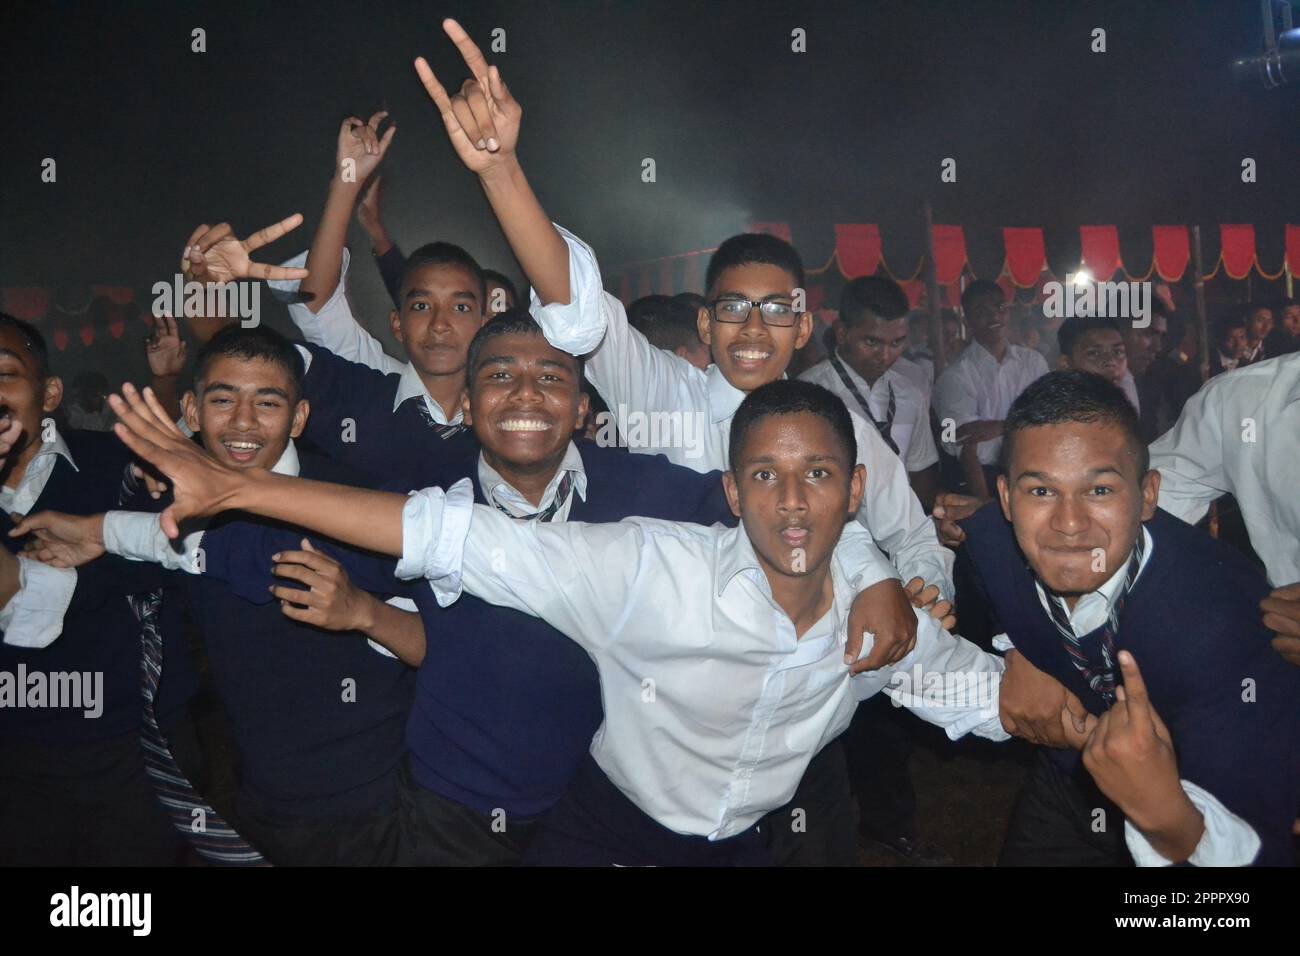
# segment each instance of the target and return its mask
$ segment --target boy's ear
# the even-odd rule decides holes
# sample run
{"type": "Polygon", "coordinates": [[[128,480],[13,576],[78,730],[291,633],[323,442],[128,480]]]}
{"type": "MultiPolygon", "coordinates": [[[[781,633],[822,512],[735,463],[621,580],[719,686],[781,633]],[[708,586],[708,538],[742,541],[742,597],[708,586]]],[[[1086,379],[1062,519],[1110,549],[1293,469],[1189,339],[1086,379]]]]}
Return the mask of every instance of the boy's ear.
{"type": "Polygon", "coordinates": [[[473,424],[473,418],[471,408],[471,403],[469,390],[467,388],[462,396],[461,405],[464,424],[468,427],[472,428],[473,424]]]}
{"type": "Polygon", "coordinates": [[[405,345],[400,322],[400,312],[395,309],[390,312],[389,320],[391,332],[399,344],[405,345]]]}
{"type": "Polygon", "coordinates": [[[849,504],[849,516],[856,515],[861,504],[862,497],[866,487],[867,474],[865,464],[859,463],[854,466],[851,478],[849,504]]]}
{"type": "Polygon", "coordinates": [[[61,404],[64,394],[64,387],[61,377],[51,375],[44,381],[42,407],[47,414],[55,411],[61,404]]]}
{"type": "Polygon", "coordinates": [[[1158,470],[1151,468],[1143,478],[1141,487],[1143,503],[1141,518],[1144,522],[1152,519],[1157,508],[1159,491],[1162,476],[1158,470]]]}
{"type": "Polygon", "coordinates": [[[300,436],[305,428],[310,412],[310,406],[308,400],[304,399],[300,399],[295,406],[293,414],[293,418],[290,433],[290,438],[296,438],[300,436]]]}
{"type": "Polygon", "coordinates": [[[843,348],[847,334],[847,330],[842,320],[837,319],[832,325],[834,339],[837,350],[843,348]]]}
{"type": "Polygon", "coordinates": [[[582,429],[585,426],[590,408],[590,402],[588,394],[580,391],[577,406],[577,413],[574,427],[574,431],[582,429]]]}
{"type": "Polygon", "coordinates": [[[999,474],[996,479],[998,497],[1004,517],[1009,522],[1013,521],[1009,504],[1009,485],[1007,477],[1003,474],[999,474]]]}
{"type": "Polygon", "coordinates": [[[187,390],[181,398],[182,413],[187,427],[195,434],[200,432],[200,426],[196,393],[192,390],[187,390]]]}
{"type": "Polygon", "coordinates": [[[697,315],[697,332],[702,342],[706,345],[711,346],[710,322],[709,311],[707,307],[701,307],[697,315]]]}
{"type": "Polygon", "coordinates": [[[729,470],[723,473],[723,479],[724,491],[731,511],[737,518],[741,518],[741,511],[737,484],[733,473],[729,470]]]}
{"type": "Polygon", "coordinates": [[[798,333],[796,338],[794,347],[796,351],[804,347],[811,337],[813,329],[813,316],[809,313],[805,312],[800,317],[798,323],[798,333]]]}

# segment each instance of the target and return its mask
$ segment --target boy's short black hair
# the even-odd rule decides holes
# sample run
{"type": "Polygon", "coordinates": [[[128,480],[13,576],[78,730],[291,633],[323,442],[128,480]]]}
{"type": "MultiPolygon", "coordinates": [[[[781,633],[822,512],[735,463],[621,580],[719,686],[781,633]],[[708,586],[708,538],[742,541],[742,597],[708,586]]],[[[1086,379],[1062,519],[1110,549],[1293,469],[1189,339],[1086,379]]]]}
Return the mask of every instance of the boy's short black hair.
{"type": "Polygon", "coordinates": [[[1213,325],[1214,344],[1220,344],[1230,332],[1238,328],[1245,329],[1247,324],[1246,318],[1247,312],[1241,309],[1236,309],[1218,318],[1213,325]]]}
{"type": "Polygon", "coordinates": [[[661,349],[673,351],[680,347],[690,350],[703,346],[698,331],[698,306],[694,302],[693,294],[686,293],[678,296],[654,295],[646,296],[634,301],[628,309],[628,322],[645,336],[650,343],[661,349]]]}
{"type": "Polygon", "coordinates": [[[898,283],[887,277],[868,276],[855,279],[844,285],[840,298],[839,319],[846,327],[855,325],[869,315],[886,322],[904,318],[910,309],[906,294],[898,283]]]}
{"type": "Polygon", "coordinates": [[[1057,340],[1061,356],[1069,356],[1078,340],[1089,332],[1101,330],[1111,330],[1123,336],[1123,329],[1115,318],[1093,316],[1089,317],[1072,317],[1065,320],[1057,330],[1057,340]]]}
{"type": "Polygon", "coordinates": [[[996,296],[1000,302],[1006,303],[1006,296],[1003,290],[996,282],[986,279],[976,279],[961,294],[961,304],[963,312],[968,314],[975,300],[984,295],[996,296]]]}
{"type": "Polygon", "coordinates": [[[486,301],[486,285],[493,284],[503,287],[509,292],[512,301],[516,306],[521,304],[517,288],[511,279],[501,272],[491,269],[482,269],[485,282],[485,291],[484,295],[486,301]]]}
{"type": "MultiPolygon", "coordinates": [[[[472,339],[467,351],[466,375],[467,391],[473,390],[479,359],[488,341],[495,337],[512,334],[525,334],[545,337],[542,329],[526,308],[518,306],[492,316],[483,324],[472,339]]],[[[571,356],[576,364],[577,384],[581,391],[584,378],[584,360],[579,356],[571,356]]]]}
{"type": "Polygon", "coordinates": [[[1123,391],[1100,375],[1076,369],[1053,371],[1032,382],[1012,404],[1004,423],[1001,457],[1003,470],[1008,470],[1014,435],[1028,428],[1073,422],[1115,425],[1122,429],[1131,446],[1137,451],[1139,480],[1149,471],[1149,455],[1147,445],[1142,436],[1138,413],[1123,391]]]}
{"type": "Polygon", "coordinates": [[[278,332],[264,325],[248,328],[233,323],[218,331],[199,351],[195,361],[194,377],[196,388],[200,387],[211,363],[220,358],[233,358],[246,361],[262,360],[279,366],[288,373],[292,389],[292,401],[296,402],[302,398],[305,373],[305,363],[295,344],[278,332]]]}
{"type": "Polygon", "coordinates": [[[849,467],[856,466],[858,451],[852,418],[843,401],[832,392],[815,384],[795,379],[780,379],[761,386],[751,391],[738,408],[730,426],[729,467],[734,472],[738,470],[742,448],[750,430],[760,420],[773,415],[787,415],[808,412],[824,419],[829,423],[847,454],[849,467]]]}
{"type": "Polygon", "coordinates": [[[0,311],[0,328],[12,328],[24,339],[24,343],[36,363],[38,375],[42,381],[50,377],[52,373],[49,360],[49,353],[47,344],[43,335],[33,324],[0,311]]]}
{"type": "Polygon", "coordinates": [[[403,267],[398,285],[399,289],[404,286],[411,272],[417,268],[429,265],[454,265],[464,267],[478,283],[479,301],[482,309],[486,310],[486,281],[485,272],[471,255],[460,246],[448,242],[438,241],[419,247],[409,255],[403,267]]]}
{"type": "Polygon", "coordinates": [[[714,297],[715,285],[722,273],[728,269],[749,264],[763,264],[774,265],[788,272],[794,280],[793,288],[805,288],[805,273],[801,257],[791,244],[775,236],[763,233],[747,233],[734,236],[724,241],[712,255],[707,268],[705,286],[707,297],[714,297]]]}

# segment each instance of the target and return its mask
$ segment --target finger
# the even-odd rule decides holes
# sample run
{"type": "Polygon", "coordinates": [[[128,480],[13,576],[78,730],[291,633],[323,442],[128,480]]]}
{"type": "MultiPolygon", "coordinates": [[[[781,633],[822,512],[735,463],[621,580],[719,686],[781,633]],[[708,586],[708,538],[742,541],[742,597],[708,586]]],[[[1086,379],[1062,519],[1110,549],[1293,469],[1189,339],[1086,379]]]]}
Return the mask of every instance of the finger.
{"type": "Polygon", "coordinates": [[[158,422],[161,430],[175,437],[184,439],[184,436],[161,403],[150,386],[146,386],[142,394],[146,403],[158,422]]]}
{"type": "Polygon", "coordinates": [[[1150,703],[1148,691],[1136,661],[1132,654],[1126,650],[1121,650],[1118,655],[1119,664],[1123,678],[1123,687],[1116,689],[1123,691],[1123,695],[1131,710],[1135,707],[1145,711],[1150,709],[1150,703]]]}
{"type": "Polygon", "coordinates": [[[1300,637],[1300,605],[1295,601],[1283,598],[1270,597],[1260,601],[1260,608],[1264,611],[1263,622],[1270,630],[1282,635],[1300,637]]]}
{"type": "MultiPolygon", "coordinates": [[[[156,466],[154,459],[162,447],[163,433],[159,430],[151,412],[139,399],[138,395],[129,383],[123,383],[123,395],[112,394],[108,398],[110,407],[120,420],[115,424],[122,427],[122,431],[116,432],[121,436],[123,430],[134,439],[145,441],[153,455],[139,455],[156,466]]],[[[132,447],[128,441],[128,447],[132,447]]]]}
{"type": "Polygon", "coordinates": [[[904,590],[912,597],[920,593],[926,584],[920,576],[910,579],[904,586],[904,590]]]}
{"type": "Polygon", "coordinates": [[[271,571],[274,576],[297,581],[306,585],[311,588],[326,584],[325,580],[316,570],[297,563],[290,563],[276,562],[271,566],[271,571]]]}
{"type": "Polygon", "coordinates": [[[247,273],[249,277],[266,280],[281,280],[304,279],[310,274],[308,269],[285,267],[250,261],[248,265],[247,273]]]}
{"type": "Polygon", "coordinates": [[[382,110],[373,114],[366,125],[373,131],[377,132],[381,123],[389,114],[387,110],[382,110]]]}
{"type": "Polygon", "coordinates": [[[478,125],[481,134],[484,138],[486,147],[490,151],[496,151],[499,147],[499,142],[495,125],[486,95],[486,84],[471,81],[462,86],[462,91],[478,125]]]}
{"type": "Polygon", "coordinates": [[[1300,601],[1300,582],[1299,582],[1277,588],[1270,592],[1270,597],[1293,601],[1300,601]]]}
{"type": "Polygon", "coordinates": [[[952,616],[952,606],[950,601],[944,600],[939,600],[928,606],[928,612],[931,617],[937,620],[942,621],[952,616]]]}
{"type": "Polygon", "coordinates": [[[888,664],[894,646],[892,642],[882,640],[881,636],[877,634],[872,648],[867,657],[851,666],[850,673],[855,674],[878,669],[888,664]]]}
{"type": "Polygon", "coordinates": [[[501,105],[512,104],[514,100],[503,79],[497,66],[493,65],[489,68],[489,90],[494,100],[501,105]]]}
{"type": "Polygon", "coordinates": [[[462,92],[451,99],[451,109],[454,114],[458,125],[465,133],[467,138],[475,148],[481,150],[486,148],[486,140],[470,107],[462,92]]]}
{"type": "Polygon", "coordinates": [[[184,247],[181,259],[181,266],[183,271],[187,271],[189,263],[191,249],[202,235],[207,232],[210,227],[208,224],[201,224],[192,232],[184,247]]]}
{"type": "Polygon", "coordinates": [[[928,608],[937,601],[940,596],[939,588],[935,585],[928,585],[914,597],[913,604],[919,608],[928,608]]]}
{"type": "Polygon", "coordinates": [[[179,338],[179,330],[178,325],[174,317],[169,314],[164,312],[158,319],[160,325],[159,336],[167,338],[179,338]]]}
{"type": "Polygon", "coordinates": [[[357,131],[358,137],[363,144],[367,154],[376,154],[378,151],[378,137],[373,129],[367,125],[361,125],[357,131]]]}
{"type": "Polygon", "coordinates": [[[244,241],[244,247],[246,251],[251,252],[277,240],[298,227],[303,222],[303,217],[299,212],[287,217],[279,222],[261,229],[244,241]]]}
{"type": "Polygon", "coordinates": [[[320,608],[326,604],[323,596],[312,592],[286,586],[271,586],[270,593],[277,599],[306,607],[320,608]]]}
{"type": "Polygon", "coordinates": [[[889,654],[888,660],[891,665],[896,664],[912,652],[916,643],[915,636],[897,644],[889,654]]]}
{"type": "Polygon", "coordinates": [[[955,614],[948,614],[942,618],[941,623],[942,628],[950,632],[955,628],[957,621],[955,614]]]}
{"type": "Polygon", "coordinates": [[[206,232],[191,248],[196,249],[199,254],[204,254],[217,243],[233,235],[233,230],[229,223],[221,223],[206,232]]]}
{"type": "Polygon", "coordinates": [[[1071,716],[1077,729],[1081,732],[1086,728],[1089,714],[1076,695],[1066,692],[1063,710],[1071,716]]]}
{"type": "Polygon", "coordinates": [[[1060,714],[1060,725],[1065,744],[1070,748],[1076,750],[1081,750],[1088,741],[1088,735],[1083,728],[1076,724],[1073,717],[1067,709],[1063,708],[1060,714]]]}
{"type": "Polygon", "coordinates": [[[1276,637],[1271,642],[1272,648],[1286,660],[1292,664],[1300,666],[1300,638],[1286,637],[1276,637]]]}
{"type": "Polygon", "coordinates": [[[294,620],[319,626],[323,621],[323,617],[317,608],[301,608],[295,607],[287,601],[281,601],[281,609],[284,616],[294,620]]]}
{"type": "Polygon", "coordinates": [[[383,135],[378,144],[378,151],[381,157],[386,154],[388,148],[395,135],[397,127],[395,123],[390,125],[383,135]]]}
{"type": "Polygon", "coordinates": [[[167,537],[171,540],[177,540],[180,536],[179,523],[178,521],[176,504],[171,504],[160,515],[160,526],[167,537]]]}
{"type": "Polygon", "coordinates": [[[488,65],[480,50],[456,20],[449,18],[443,21],[443,27],[446,34],[458,48],[466,65],[469,69],[472,76],[486,86],[488,82],[488,65]]]}
{"type": "Polygon", "coordinates": [[[326,574],[339,567],[338,563],[334,561],[328,556],[316,551],[300,550],[287,550],[273,554],[272,559],[275,564],[287,564],[308,567],[321,574],[326,574]]]}
{"type": "Polygon", "coordinates": [[[444,126],[453,145],[461,153],[475,149],[469,134],[461,125],[452,106],[451,100],[445,89],[440,83],[424,58],[420,57],[415,60],[415,69],[427,93],[433,101],[444,122],[444,126]]]}

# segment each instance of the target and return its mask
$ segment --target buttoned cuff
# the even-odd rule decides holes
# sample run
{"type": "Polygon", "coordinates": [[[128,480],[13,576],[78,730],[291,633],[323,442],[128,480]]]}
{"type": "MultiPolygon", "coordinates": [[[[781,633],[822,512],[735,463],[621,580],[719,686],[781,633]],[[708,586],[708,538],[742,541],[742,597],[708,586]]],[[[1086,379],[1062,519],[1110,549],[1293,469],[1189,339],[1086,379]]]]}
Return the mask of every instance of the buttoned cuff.
{"type": "Polygon", "coordinates": [[[161,529],[158,516],[149,512],[109,511],[104,515],[103,526],[104,547],[107,552],[131,560],[157,563],[171,570],[181,570],[191,574],[200,574],[204,569],[201,549],[202,531],[193,532],[182,539],[181,549],[177,549],[161,529]]]}
{"type": "Polygon", "coordinates": [[[570,298],[568,303],[542,304],[534,289],[530,289],[530,313],[541,327],[547,340],[553,347],[573,355],[584,355],[596,349],[606,333],[606,321],[600,304],[604,292],[598,265],[593,251],[586,243],[557,224],[553,224],[568,246],[570,298]]]}
{"type": "Polygon", "coordinates": [[[1014,645],[1010,639],[1008,634],[1004,633],[992,637],[992,648],[1000,653],[1005,654],[1015,649],[1014,645]]]}
{"type": "Polygon", "coordinates": [[[47,648],[62,633],[63,623],[77,585],[77,573],[75,569],[57,568],[19,555],[19,590],[0,612],[0,628],[3,632],[3,643],[12,646],[34,649],[47,648]]]}
{"type": "Polygon", "coordinates": [[[440,488],[432,487],[412,492],[404,506],[402,515],[403,553],[395,571],[396,577],[407,580],[423,577],[428,581],[440,606],[446,606],[454,602],[461,593],[464,549],[473,514],[473,489],[469,478],[457,482],[445,492],[440,488]]]}
{"type": "MultiPolygon", "coordinates": [[[[1186,795],[1203,817],[1204,833],[1188,860],[1190,864],[1203,867],[1238,867],[1251,865],[1260,850],[1261,842],[1253,827],[1228,809],[1214,795],[1185,779],[1179,781],[1186,795]]],[[[1125,820],[1125,842],[1137,866],[1142,867],[1171,866],[1172,862],[1160,855],[1136,827],[1125,820]]]]}

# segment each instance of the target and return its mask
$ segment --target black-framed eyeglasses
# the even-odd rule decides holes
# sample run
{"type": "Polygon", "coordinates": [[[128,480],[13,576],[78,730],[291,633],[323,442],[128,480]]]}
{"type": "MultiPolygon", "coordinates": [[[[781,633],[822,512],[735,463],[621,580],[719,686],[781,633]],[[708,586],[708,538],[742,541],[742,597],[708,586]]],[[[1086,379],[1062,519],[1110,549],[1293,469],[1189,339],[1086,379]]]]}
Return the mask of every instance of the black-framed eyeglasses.
{"type": "Polygon", "coordinates": [[[777,327],[792,327],[799,315],[792,304],[778,299],[767,299],[755,301],[737,297],[720,297],[709,304],[714,319],[719,322],[740,324],[747,321],[754,308],[759,308],[761,319],[765,325],[777,327]]]}

